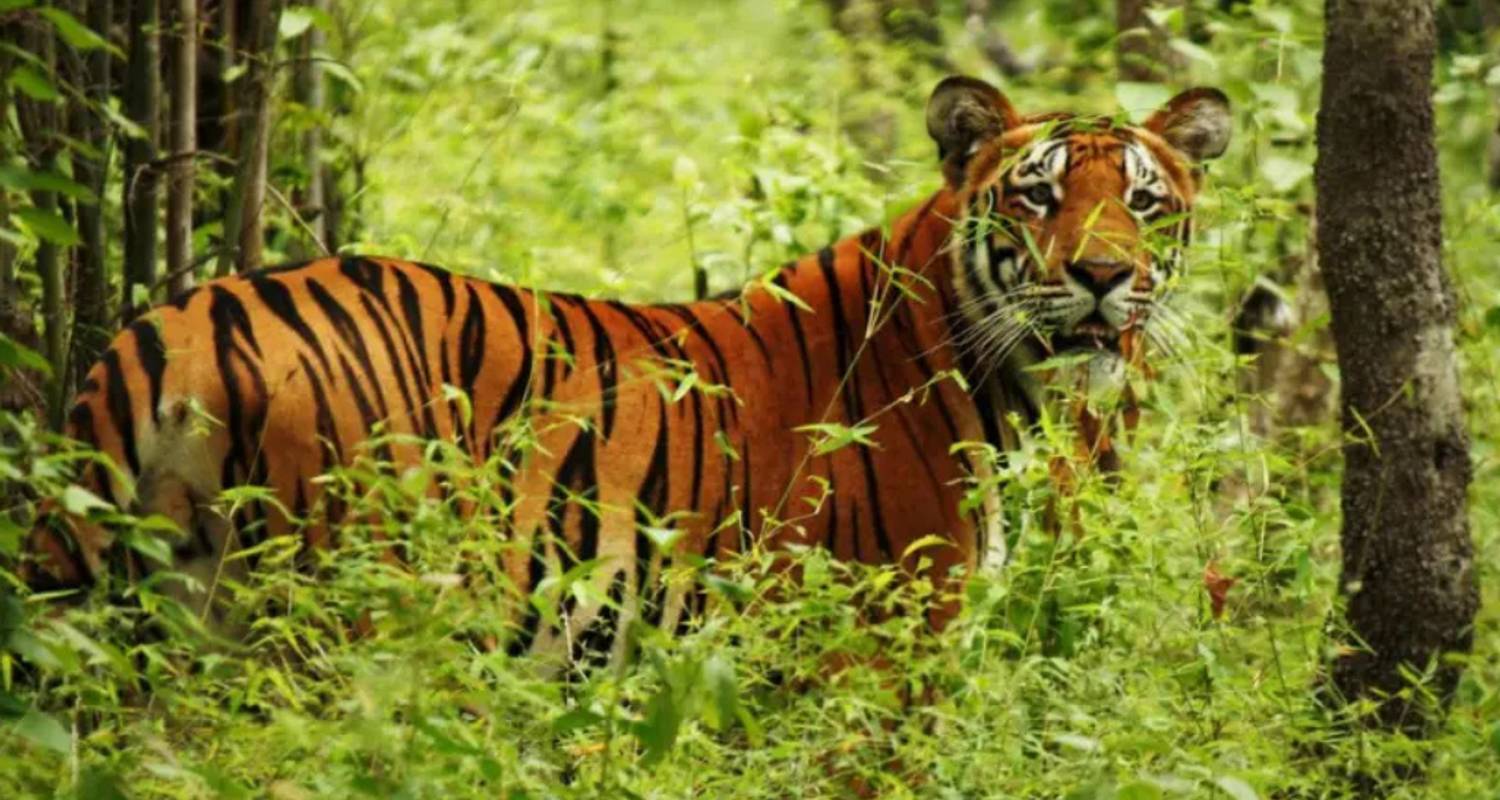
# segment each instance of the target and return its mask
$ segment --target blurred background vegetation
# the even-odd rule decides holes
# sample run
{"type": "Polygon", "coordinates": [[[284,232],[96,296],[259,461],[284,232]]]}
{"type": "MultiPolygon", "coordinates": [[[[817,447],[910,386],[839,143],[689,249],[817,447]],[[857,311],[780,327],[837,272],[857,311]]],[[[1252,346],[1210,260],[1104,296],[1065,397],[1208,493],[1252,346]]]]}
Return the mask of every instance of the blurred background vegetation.
{"type": "Polygon", "coordinates": [[[38,496],[63,493],[69,455],[47,449],[46,421],[130,310],[216,273],[331,251],[407,256],[495,279],[632,299],[682,299],[728,288],[916,204],[941,182],[921,111],[935,80],[957,71],[1000,84],[1020,109],[1147,113],[1185,84],[1220,86],[1236,105],[1236,141],[1210,169],[1188,283],[1176,301],[1193,333],[1161,372],[1119,484],[1080,488],[1083,536],[1055,538],[1037,522],[1049,498],[1046,435],[1028,443],[1004,475],[1013,560],[971,582],[965,617],[933,643],[907,617],[859,626],[847,598],[862,590],[919,603],[920,587],[895,588],[887,572],[850,571],[813,552],[795,592],[748,560],[701,579],[726,598],[789,597],[716,616],[682,638],[643,635],[639,665],[558,684],[454,634],[501,602],[445,590],[452,559],[441,546],[475,523],[423,504],[420,480],[391,480],[369,517],[399,520],[433,544],[399,574],[350,549],[318,583],[292,569],[235,591],[285,612],[259,622],[247,645],[196,646],[191,631],[144,642],[130,634],[153,609],[149,586],[134,609],[98,604],[47,617],[8,594],[0,611],[0,796],[767,797],[840,795],[858,774],[885,793],[946,797],[1340,797],[1355,790],[1337,777],[1359,770],[1385,780],[1375,797],[1495,797],[1500,781],[1500,624],[1494,578],[1500,559],[1500,382],[1500,203],[1495,101],[1500,85],[1495,3],[1442,2],[1436,97],[1446,213],[1446,264],[1460,298],[1459,335],[1475,465],[1471,507],[1485,607],[1452,715],[1440,735],[1424,742],[1344,724],[1308,693],[1324,661],[1338,565],[1336,381],[1311,239],[1313,130],[1320,75],[1321,6],[1313,2],[1037,0],[371,0],[36,3],[0,0],[0,106],[0,403],[0,552],[14,557],[38,496]],[[889,654],[905,686],[860,668],[827,682],[808,681],[831,648],[889,654]],[[1259,362],[1238,355],[1235,318],[1255,289],[1285,301],[1292,315],[1240,320],[1259,362]],[[196,33],[192,138],[179,138],[184,29],[196,33]],[[376,633],[350,642],[330,619],[375,604],[376,633]],[[933,703],[903,711],[895,690],[937,689],[933,703]]]}

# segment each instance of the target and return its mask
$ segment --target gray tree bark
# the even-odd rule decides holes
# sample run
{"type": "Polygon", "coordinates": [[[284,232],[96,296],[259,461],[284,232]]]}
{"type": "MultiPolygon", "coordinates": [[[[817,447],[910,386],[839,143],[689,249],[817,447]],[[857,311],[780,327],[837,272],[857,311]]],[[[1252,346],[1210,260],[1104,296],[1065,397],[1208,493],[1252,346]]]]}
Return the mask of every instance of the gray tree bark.
{"type": "MultiPolygon", "coordinates": [[[[101,155],[98,161],[75,156],[75,169],[80,181],[92,191],[99,202],[77,204],[78,224],[81,240],[76,284],[71,361],[75,381],[80,381],[106,348],[112,331],[110,292],[107,268],[107,244],[102,200],[106,182],[109,143],[104,121],[93,109],[77,104],[73,110],[84,140],[101,155]]],[[[86,55],[86,92],[90,99],[101,106],[109,101],[111,90],[111,55],[107,48],[96,48],[86,55]]],[[[87,25],[102,35],[108,35],[113,8],[111,0],[87,0],[87,25]]]]}
{"type": "Polygon", "coordinates": [[[158,0],[136,0],[129,4],[129,49],[124,101],[127,117],[144,131],[144,136],[127,138],[124,150],[123,206],[125,210],[125,272],[122,307],[126,321],[142,310],[134,306],[135,286],[153,287],[156,277],[156,245],[159,199],[158,177],[155,163],[159,138],[160,83],[159,78],[159,34],[160,20],[158,0]]]}
{"type": "Polygon", "coordinates": [[[236,175],[224,221],[224,251],[218,264],[218,274],[222,276],[234,271],[244,272],[258,268],[263,260],[263,214],[267,176],[267,150],[269,141],[272,82],[275,76],[274,61],[278,25],[284,0],[251,0],[249,19],[244,20],[244,49],[238,57],[246,59],[247,68],[241,93],[234,104],[238,142],[236,175]]]}
{"type": "Polygon", "coordinates": [[[1402,668],[1433,677],[1428,687],[1446,704],[1460,671],[1444,653],[1469,651],[1478,598],[1466,504],[1471,468],[1454,345],[1455,300],[1441,265],[1441,208],[1431,92],[1436,33],[1431,3],[1402,0],[1327,0],[1322,100],[1317,120],[1319,151],[1315,174],[1319,220],[1317,243],[1330,303],[1332,327],[1341,375],[1344,449],[1342,590],[1348,627],[1333,634],[1341,646],[1328,675],[1342,699],[1370,698],[1379,703],[1375,723],[1416,733],[1427,732],[1443,711],[1423,704],[1423,693],[1396,694],[1409,685],[1402,668]]]}
{"type": "MultiPolygon", "coordinates": [[[[323,142],[321,117],[326,110],[326,88],[321,59],[324,48],[324,32],[316,24],[303,35],[300,45],[300,58],[294,72],[294,97],[314,118],[315,122],[302,133],[301,150],[306,172],[306,186],[299,198],[298,208],[312,240],[299,256],[314,256],[329,253],[327,198],[325,186],[326,171],[322,159],[323,142]]],[[[307,0],[306,5],[326,13],[328,0],[307,0]]]]}
{"type": "Polygon", "coordinates": [[[171,33],[173,43],[170,142],[170,157],[166,229],[166,244],[169,293],[175,295],[194,285],[192,239],[196,156],[198,27],[197,0],[173,0],[171,33]]]}

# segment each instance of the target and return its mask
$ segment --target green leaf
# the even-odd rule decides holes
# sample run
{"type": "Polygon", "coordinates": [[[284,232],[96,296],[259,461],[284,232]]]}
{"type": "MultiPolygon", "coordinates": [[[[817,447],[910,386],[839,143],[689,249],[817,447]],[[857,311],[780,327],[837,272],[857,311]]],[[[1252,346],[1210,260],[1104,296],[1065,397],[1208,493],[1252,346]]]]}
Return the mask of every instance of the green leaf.
{"type": "Polygon", "coordinates": [[[598,725],[605,721],[605,717],[586,708],[575,708],[554,719],[552,723],[552,732],[558,736],[564,736],[575,731],[598,725]]]}
{"type": "Polygon", "coordinates": [[[49,362],[40,354],[16,342],[3,334],[0,334],[0,367],[16,367],[40,371],[50,376],[51,370],[49,362]]]}
{"type": "Polygon", "coordinates": [[[79,800],[127,800],[127,796],[120,787],[120,778],[111,772],[91,767],[83,770],[79,778],[76,795],[79,800]]]}
{"type": "Polygon", "coordinates": [[[0,167],[0,186],[20,191],[46,191],[55,192],[74,199],[92,203],[96,201],[94,193],[88,188],[63,175],[48,171],[36,171],[7,165],[0,167]]]}
{"type": "Polygon", "coordinates": [[[1259,800],[1259,795],[1250,785],[1241,779],[1231,776],[1220,776],[1214,779],[1214,784],[1225,793],[1236,800],[1259,800]]]}
{"type": "Polygon", "coordinates": [[[46,75],[28,63],[15,66],[7,82],[12,86],[33,99],[44,102],[53,102],[62,97],[46,75]]]}
{"type": "Polygon", "coordinates": [[[1072,733],[1058,733],[1052,738],[1056,743],[1064,747],[1086,754],[1093,754],[1101,752],[1103,748],[1102,743],[1094,738],[1072,733]]]}
{"type": "Polygon", "coordinates": [[[72,737],[66,727],[53,716],[32,709],[14,724],[14,730],[17,735],[41,747],[63,754],[70,753],[72,745],[72,737]]]}
{"type": "Polygon", "coordinates": [[[1311,164],[1305,161],[1274,155],[1265,158],[1260,164],[1261,175],[1276,193],[1286,193],[1311,176],[1313,169],[1311,164]]]}
{"type": "Polygon", "coordinates": [[[953,543],[949,538],[935,534],[928,534],[916,540],[906,547],[901,556],[902,560],[922,550],[932,547],[936,547],[951,546],[953,543]]]}
{"type": "Polygon", "coordinates": [[[816,423],[794,427],[794,431],[816,434],[814,441],[814,455],[825,455],[853,444],[874,447],[879,447],[869,436],[879,428],[875,425],[864,425],[846,426],[839,423],[816,423]]]}
{"type": "Polygon", "coordinates": [[[308,9],[299,7],[285,8],[282,13],[279,24],[278,32],[281,39],[286,40],[295,39],[310,29],[313,23],[313,16],[308,9]]]}
{"type": "Polygon", "coordinates": [[[1163,795],[1162,790],[1151,782],[1137,781],[1120,786],[1116,793],[1116,800],[1159,800],[1163,795]]]}
{"type": "Polygon", "coordinates": [[[110,508],[109,504],[90,491],[78,485],[69,485],[60,499],[65,510],[70,514],[81,516],[85,516],[92,510],[106,510],[110,508]]]}
{"type": "Polygon", "coordinates": [[[65,220],[59,214],[34,207],[17,209],[16,214],[31,232],[40,238],[65,247],[77,245],[80,241],[77,231],[65,220]]]}
{"type": "Polygon", "coordinates": [[[107,40],[62,9],[51,7],[39,9],[37,13],[51,22],[63,40],[71,47],[78,50],[88,50],[108,47],[107,40]]]}
{"type": "Polygon", "coordinates": [[[1162,84],[1154,83],[1121,81],[1116,84],[1115,91],[1116,101],[1133,122],[1142,122],[1169,100],[1171,96],[1171,90],[1162,84]]]}
{"type": "Polygon", "coordinates": [[[683,709],[670,684],[664,684],[648,704],[644,719],[633,726],[635,735],[644,748],[641,764],[648,767],[657,763],[668,753],[675,742],[683,720],[683,709]]]}
{"type": "MultiPolygon", "coordinates": [[[[8,558],[14,558],[20,555],[22,544],[26,538],[28,533],[27,529],[7,516],[0,514],[0,556],[8,558]]],[[[7,634],[3,611],[0,611],[0,642],[3,642],[7,634]]],[[[0,591],[0,609],[2,609],[10,596],[0,591]]]]}

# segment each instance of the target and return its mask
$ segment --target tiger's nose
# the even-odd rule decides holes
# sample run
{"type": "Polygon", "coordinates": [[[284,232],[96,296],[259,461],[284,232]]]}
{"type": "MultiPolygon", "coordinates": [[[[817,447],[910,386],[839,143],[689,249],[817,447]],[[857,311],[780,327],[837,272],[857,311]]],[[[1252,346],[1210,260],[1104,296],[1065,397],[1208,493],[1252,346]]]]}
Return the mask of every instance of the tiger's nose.
{"type": "Polygon", "coordinates": [[[1084,260],[1067,263],[1065,270],[1077,283],[1098,298],[1102,298],[1129,279],[1132,273],[1132,266],[1129,262],[1097,260],[1084,260]]]}

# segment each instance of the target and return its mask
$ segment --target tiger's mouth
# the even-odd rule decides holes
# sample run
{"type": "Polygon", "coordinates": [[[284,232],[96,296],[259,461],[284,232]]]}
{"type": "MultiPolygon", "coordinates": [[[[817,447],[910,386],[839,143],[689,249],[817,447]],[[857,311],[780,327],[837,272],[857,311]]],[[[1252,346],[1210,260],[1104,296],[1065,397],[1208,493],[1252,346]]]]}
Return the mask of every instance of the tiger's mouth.
{"type": "Polygon", "coordinates": [[[1097,309],[1073,325],[1067,332],[1058,331],[1051,338],[1051,348],[1053,353],[1058,355],[1074,352],[1104,351],[1120,355],[1122,329],[1116,327],[1107,321],[1097,309]]]}

